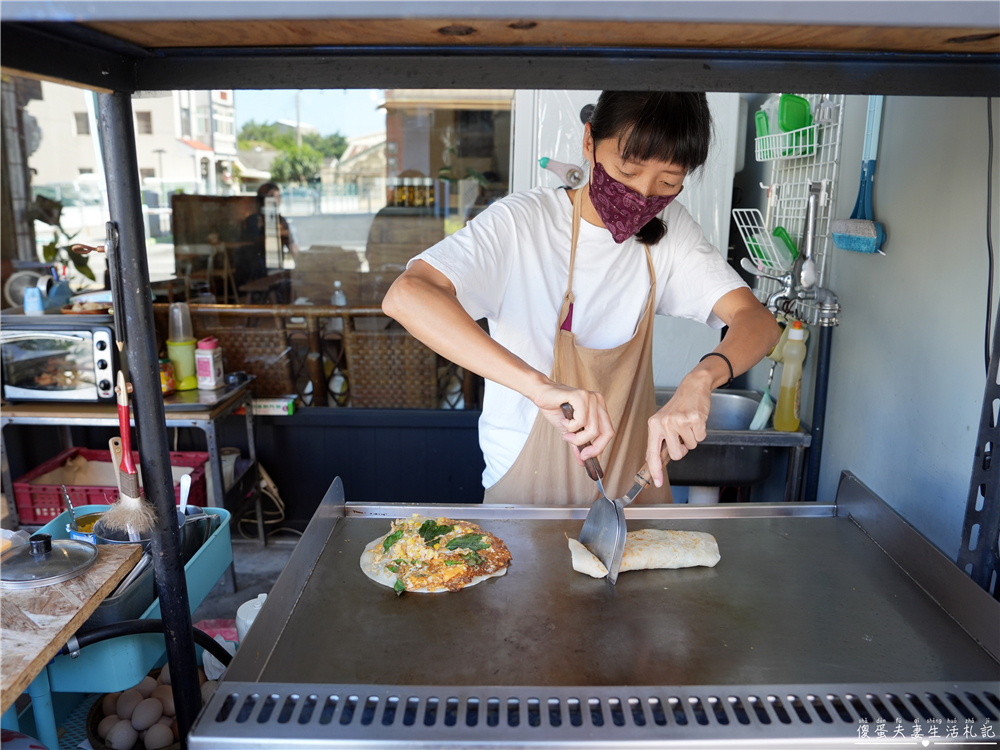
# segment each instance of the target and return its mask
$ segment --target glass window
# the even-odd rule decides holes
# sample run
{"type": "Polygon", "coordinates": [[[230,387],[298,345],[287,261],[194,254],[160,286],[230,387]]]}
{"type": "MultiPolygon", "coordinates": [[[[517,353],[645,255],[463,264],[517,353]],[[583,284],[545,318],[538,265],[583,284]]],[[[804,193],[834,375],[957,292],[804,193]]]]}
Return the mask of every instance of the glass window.
{"type": "Polygon", "coordinates": [[[147,111],[138,111],[134,114],[136,115],[136,130],[137,134],[152,134],[152,113],[147,111]]]}
{"type": "Polygon", "coordinates": [[[87,112],[76,112],[74,115],[77,135],[90,135],[90,126],[89,117],[87,112]]]}
{"type": "Polygon", "coordinates": [[[206,106],[198,106],[196,110],[197,116],[196,135],[201,136],[210,134],[209,133],[210,108],[206,106]]]}

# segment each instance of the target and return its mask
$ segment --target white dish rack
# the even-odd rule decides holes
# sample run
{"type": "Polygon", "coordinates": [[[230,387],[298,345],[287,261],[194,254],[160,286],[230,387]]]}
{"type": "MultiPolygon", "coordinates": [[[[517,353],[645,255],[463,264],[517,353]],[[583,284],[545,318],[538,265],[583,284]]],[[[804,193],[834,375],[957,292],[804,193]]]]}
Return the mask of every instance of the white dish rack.
{"type": "MultiPolygon", "coordinates": [[[[842,134],[844,95],[802,95],[809,101],[815,124],[801,130],[756,138],[755,149],[757,161],[770,163],[770,171],[761,187],[769,192],[764,213],[757,209],[733,209],[733,216],[751,260],[758,269],[766,273],[780,275],[791,269],[792,255],[784,249],[784,243],[773,234],[776,227],[783,227],[801,253],[807,201],[810,183],[824,182],[816,217],[816,232],[813,257],[818,273],[817,286],[824,286],[827,272],[826,256],[830,242],[829,232],[830,212],[835,200],[842,134]],[[825,110],[828,116],[820,122],[821,110],[825,110]]],[[[780,288],[780,283],[759,276],[755,292],[762,301],[780,288]]]]}
{"type": "Polygon", "coordinates": [[[820,124],[816,123],[797,130],[756,137],[755,142],[755,157],[758,162],[765,162],[783,159],[809,157],[814,153],[819,143],[820,133],[820,124]]]}

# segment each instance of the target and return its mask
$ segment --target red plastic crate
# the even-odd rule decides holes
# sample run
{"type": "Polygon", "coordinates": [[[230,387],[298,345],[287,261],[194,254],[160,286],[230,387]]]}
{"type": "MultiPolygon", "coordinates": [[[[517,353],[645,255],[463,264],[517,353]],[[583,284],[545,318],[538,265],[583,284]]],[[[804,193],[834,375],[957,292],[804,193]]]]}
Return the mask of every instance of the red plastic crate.
{"type": "MultiPolygon", "coordinates": [[[[31,485],[31,480],[64,465],[68,460],[79,455],[90,461],[111,462],[111,451],[74,447],[63,451],[55,457],[45,462],[13,482],[15,501],[21,524],[32,525],[46,524],[65,510],[61,485],[31,485]]],[[[206,476],[209,452],[170,452],[172,466],[194,467],[191,475],[192,481],[188,501],[192,505],[204,507],[207,495],[206,476]]],[[[116,487],[78,485],[74,486],[67,485],[66,489],[74,505],[112,504],[117,498],[118,492],[116,487]]],[[[139,465],[139,453],[133,450],[133,460],[139,465]]],[[[176,503],[180,501],[179,484],[175,489],[176,503]]]]}

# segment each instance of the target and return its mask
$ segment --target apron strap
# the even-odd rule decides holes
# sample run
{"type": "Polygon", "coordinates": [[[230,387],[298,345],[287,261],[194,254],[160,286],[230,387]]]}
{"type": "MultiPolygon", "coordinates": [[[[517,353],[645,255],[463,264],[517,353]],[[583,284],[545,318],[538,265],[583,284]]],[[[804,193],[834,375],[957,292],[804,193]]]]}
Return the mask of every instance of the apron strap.
{"type": "MultiPolygon", "coordinates": [[[[573,276],[575,264],[575,257],[579,234],[580,223],[582,219],[582,209],[584,185],[577,189],[573,202],[571,246],[567,287],[557,321],[557,337],[560,331],[572,332],[573,309],[575,300],[572,289],[573,276]]],[[[655,295],[656,281],[654,266],[648,245],[643,244],[647,260],[647,264],[650,281],[650,299],[655,295]]]]}

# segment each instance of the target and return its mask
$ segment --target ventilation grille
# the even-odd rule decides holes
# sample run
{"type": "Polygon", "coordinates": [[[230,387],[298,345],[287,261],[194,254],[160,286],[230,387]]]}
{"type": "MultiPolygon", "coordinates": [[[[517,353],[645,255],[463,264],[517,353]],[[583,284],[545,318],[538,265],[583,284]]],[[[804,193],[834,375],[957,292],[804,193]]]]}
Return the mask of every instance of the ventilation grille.
{"type": "Polygon", "coordinates": [[[876,738],[880,726],[888,737],[947,739],[950,733],[967,740],[966,726],[973,726],[976,738],[1000,735],[1000,698],[995,684],[914,684],[883,686],[786,686],[679,689],[639,688],[467,688],[303,685],[301,690],[286,684],[224,683],[200,717],[188,740],[190,748],[279,747],[282,741],[310,740],[309,747],[333,746],[346,740],[375,740],[383,742],[447,741],[514,742],[530,747],[538,743],[595,743],[664,740],[776,738],[876,738]]]}

